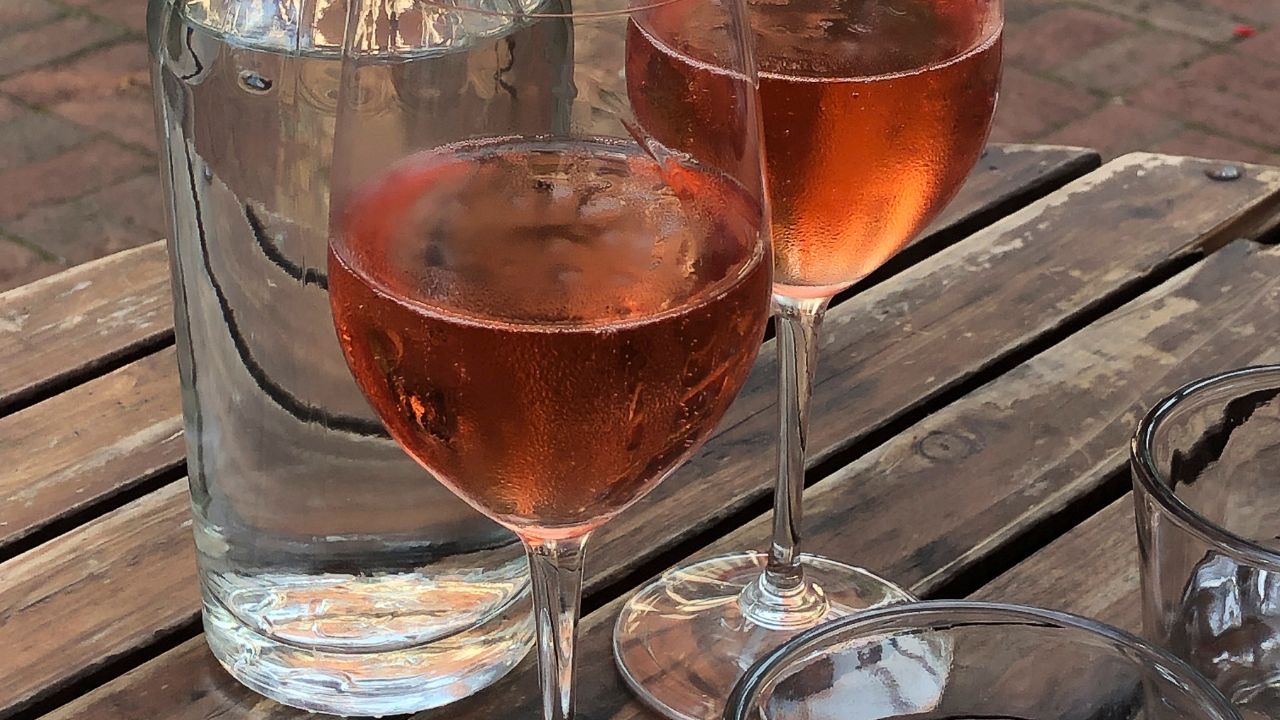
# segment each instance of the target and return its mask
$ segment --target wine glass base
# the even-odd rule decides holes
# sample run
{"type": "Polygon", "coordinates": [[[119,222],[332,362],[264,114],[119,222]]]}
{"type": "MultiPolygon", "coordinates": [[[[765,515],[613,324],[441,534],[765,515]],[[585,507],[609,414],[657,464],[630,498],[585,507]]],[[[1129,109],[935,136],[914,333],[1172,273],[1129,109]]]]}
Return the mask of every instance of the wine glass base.
{"type": "Polygon", "coordinates": [[[619,671],[638,698],[656,711],[674,720],[718,720],[723,712],[724,703],[736,682],[756,660],[812,625],[873,608],[916,600],[908,591],[865,570],[812,555],[801,555],[806,578],[824,594],[829,604],[828,611],[809,626],[774,629],[755,624],[743,616],[739,599],[745,587],[758,581],[768,559],[764,553],[746,552],[713,558],[667,572],[634,595],[620,613],[614,632],[614,652],[619,671]]]}

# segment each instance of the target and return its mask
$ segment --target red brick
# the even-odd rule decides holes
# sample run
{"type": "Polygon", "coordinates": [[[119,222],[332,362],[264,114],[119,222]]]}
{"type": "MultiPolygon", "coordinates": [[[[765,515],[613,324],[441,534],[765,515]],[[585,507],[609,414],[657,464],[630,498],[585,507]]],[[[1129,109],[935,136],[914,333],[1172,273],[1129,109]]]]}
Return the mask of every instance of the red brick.
{"type": "Polygon", "coordinates": [[[1216,133],[1270,147],[1280,146],[1280,116],[1276,113],[1280,105],[1280,67],[1261,63],[1248,56],[1232,53],[1221,53],[1202,60],[1171,77],[1153,85],[1134,98],[1138,104],[1202,125],[1216,133]]]}
{"type": "Polygon", "coordinates": [[[1086,51],[1103,45],[1122,34],[1133,30],[1135,26],[1130,22],[1101,12],[1068,6],[1044,13],[1024,25],[1009,29],[1006,35],[1004,48],[1007,60],[1037,70],[1051,70],[1079,56],[1086,51]]]}
{"type": "Polygon", "coordinates": [[[1148,150],[1155,144],[1176,134],[1183,127],[1177,120],[1139,108],[1120,104],[1109,104],[1093,114],[1071,123],[1045,138],[1046,143],[1072,145],[1097,149],[1108,159],[1136,150],[1148,150]]]}
{"type": "Polygon", "coordinates": [[[1043,13],[1060,5],[1059,0],[1006,0],[1004,7],[1005,19],[1008,27],[1029,22],[1043,13]]]}
{"type": "Polygon", "coordinates": [[[46,113],[30,110],[18,110],[10,119],[0,122],[0,173],[19,166],[41,161],[56,155],[86,140],[88,135],[85,130],[70,122],[46,113]]]}
{"type": "Polygon", "coordinates": [[[73,62],[22,74],[0,85],[0,90],[10,93],[29,103],[47,108],[78,123],[109,133],[122,141],[153,149],[155,145],[154,119],[149,83],[146,46],[142,41],[115,45],[89,54],[73,62]]]}
{"type": "Polygon", "coordinates": [[[1164,77],[1171,71],[1190,62],[1205,52],[1206,45],[1199,41],[1165,32],[1138,30],[1087,52],[1080,57],[1055,70],[1054,74],[1083,87],[1087,87],[1119,96],[1164,77]]]}
{"type": "Polygon", "coordinates": [[[1280,65],[1280,27],[1271,30],[1257,35],[1240,43],[1236,49],[1240,52],[1256,59],[1280,65]]]}
{"type": "Polygon", "coordinates": [[[1228,14],[1237,20],[1258,23],[1266,25],[1280,25],[1280,3],[1275,0],[1205,0],[1209,5],[1228,14]]]}
{"type": "Polygon", "coordinates": [[[46,259],[34,251],[0,236],[0,293],[57,272],[64,268],[56,262],[46,259]]]}
{"type": "Polygon", "coordinates": [[[1015,68],[1005,68],[999,102],[992,134],[992,140],[1006,142],[1027,142],[1040,139],[1049,132],[1091,112],[1098,106],[1099,101],[1086,92],[1065,85],[1040,78],[1015,68]]]}
{"type": "Polygon", "coordinates": [[[146,33],[146,0],[69,0],[68,4],[85,9],[98,16],[106,18],[137,33],[146,33]]]}
{"type": "Polygon", "coordinates": [[[0,5],[0,38],[34,25],[51,20],[61,14],[60,9],[48,0],[4,0],[0,5]]]}
{"type": "Polygon", "coordinates": [[[6,37],[0,44],[0,77],[39,66],[74,54],[120,35],[120,30],[91,17],[78,16],[65,18],[6,37]]]}
{"type": "Polygon", "coordinates": [[[81,196],[151,169],[152,163],[138,154],[124,149],[104,138],[77,146],[46,160],[0,172],[0,222],[14,219],[43,204],[58,202],[81,196]]]}
{"type": "Polygon", "coordinates": [[[1189,129],[1176,136],[1154,146],[1156,152],[1171,154],[1280,166],[1280,153],[1271,152],[1218,136],[1207,134],[1199,130],[1189,129]]]}
{"type": "Polygon", "coordinates": [[[87,199],[97,204],[105,215],[114,218],[131,227],[139,229],[155,239],[168,234],[168,227],[164,211],[165,202],[161,185],[158,166],[127,182],[112,185],[92,195],[87,199]]]}
{"type": "Polygon", "coordinates": [[[7,231],[73,265],[159,239],[164,233],[160,229],[164,224],[158,176],[151,173],[94,194],[66,202],[44,205],[29,212],[15,222],[4,225],[7,231]]]}
{"type": "MultiPolygon", "coordinates": [[[[1103,11],[1121,15],[1161,30],[1170,31],[1212,42],[1226,42],[1231,40],[1235,22],[1226,12],[1194,0],[1079,0],[1103,11]]],[[[1259,2],[1273,2],[1276,0],[1255,0],[1259,2]]]]}

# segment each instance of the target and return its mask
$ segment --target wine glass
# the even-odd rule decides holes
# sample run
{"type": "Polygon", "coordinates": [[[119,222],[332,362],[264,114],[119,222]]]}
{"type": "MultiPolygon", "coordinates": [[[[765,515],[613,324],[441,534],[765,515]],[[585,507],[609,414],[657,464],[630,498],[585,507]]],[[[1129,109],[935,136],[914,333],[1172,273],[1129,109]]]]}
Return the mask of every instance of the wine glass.
{"type": "Polygon", "coordinates": [[[347,25],[335,140],[328,285],[340,344],[357,383],[396,441],[445,486],[523,539],[530,562],[545,718],[571,718],[573,656],[586,540],[593,530],[645,494],[703,443],[743,384],[763,338],[772,284],[755,81],[743,4],[721,3],[703,40],[719,58],[721,142],[710,148],[652,137],[639,122],[627,89],[648,85],[647,16],[705,2],[667,0],[636,6],[624,0],[531,0],[353,0],[347,25]]]}
{"type": "MultiPolygon", "coordinates": [[[[732,685],[752,662],[793,635],[827,619],[911,598],[905,590],[867,571],[825,558],[799,553],[808,414],[821,320],[830,300],[891,258],[937,215],[953,197],[981,154],[994,110],[1001,68],[1002,0],[750,0],[748,10],[760,79],[761,108],[774,248],[774,307],[777,335],[781,426],[772,543],[767,553],[747,552],[713,558],[668,572],[635,594],[621,612],[615,629],[614,654],[624,678],[642,700],[669,717],[690,720],[717,718],[732,685]]],[[[715,25],[717,3],[709,0],[686,13],[656,11],[650,19],[651,52],[667,70],[665,88],[650,101],[636,102],[649,133],[661,140],[711,148],[725,145],[716,107],[719,55],[701,42],[707,28],[715,25]]]]}

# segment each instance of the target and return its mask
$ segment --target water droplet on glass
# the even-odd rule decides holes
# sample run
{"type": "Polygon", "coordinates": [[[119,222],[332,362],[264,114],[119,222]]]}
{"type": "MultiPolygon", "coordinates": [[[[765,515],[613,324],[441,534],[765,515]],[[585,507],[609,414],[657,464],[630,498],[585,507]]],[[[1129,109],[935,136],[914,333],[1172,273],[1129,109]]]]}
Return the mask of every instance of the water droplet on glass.
{"type": "Polygon", "coordinates": [[[273,83],[270,79],[250,70],[244,70],[239,73],[238,78],[241,86],[247,91],[257,94],[265,94],[271,90],[273,83]]]}
{"type": "Polygon", "coordinates": [[[1205,175],[1211,179],[1217,181],[1231,181],[1239,179],[1244,176],[1243,170],[1240,166],[1234,165],[1223,165],[1205,169],[1205,175]]]}

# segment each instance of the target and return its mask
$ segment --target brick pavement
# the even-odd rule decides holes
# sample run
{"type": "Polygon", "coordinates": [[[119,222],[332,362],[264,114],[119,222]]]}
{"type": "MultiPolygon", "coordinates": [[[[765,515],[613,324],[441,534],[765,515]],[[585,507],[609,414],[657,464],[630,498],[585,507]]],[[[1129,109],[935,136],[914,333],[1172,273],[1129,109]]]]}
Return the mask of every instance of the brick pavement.
{"type": "MultiPolygon", "coordinates": [[[[1096,147],[1109,157],[1136,149],[1280,164],[1280,0],[1007,0],[1006,74],[993,140],[1071,144],[1096,147]],[[1252,29],[1251,37],[1237,37],[1241,25],[1252,29]]],[[[99,256],[156,239],[163,232],[144,37],[145,0],[0,0],[0,291],[99,256]]]]}

